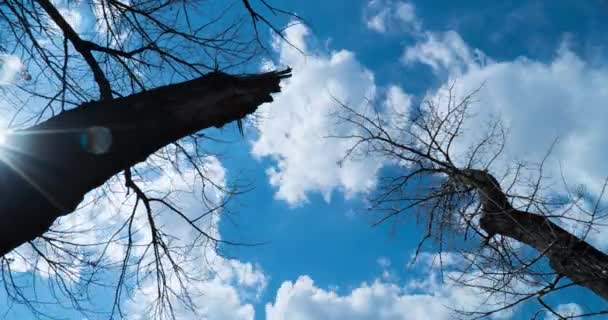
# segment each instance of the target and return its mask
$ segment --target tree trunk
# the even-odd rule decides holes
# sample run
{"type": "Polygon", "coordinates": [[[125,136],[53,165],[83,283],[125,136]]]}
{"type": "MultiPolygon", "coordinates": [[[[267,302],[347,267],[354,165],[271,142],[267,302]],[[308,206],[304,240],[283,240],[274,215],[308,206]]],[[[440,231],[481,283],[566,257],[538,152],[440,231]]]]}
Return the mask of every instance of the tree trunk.
{"type": "Polygon", "coordinates": [[[546,256],[551,266],[557,274],[568,278],[575,283],[588,288],[608,302],[608,256],[588,243],[565,230],[541,215],[514,209],[507,200],[496,179],[490,174],[484,171],[468,169],[462,171],[461,179],[468,185],[476,187],[480,195],[484,213],[480,220],[480,227],[491,236],[496,234],[508,237],[531,246],[546,256]]]}
{"type": "Polygon", "coordinates": [[[281,79],[290,77],[288,70],[243,76],[232,76],[221,73],[211,73],[197,79],[107,101],[85,103],[74,109],[62,113],[36,126],[11,133],[0,150],[0,190],[2,197],[0,204],[0,257],[22,244],[43,234],[58,217],[74,211],[86,193],[101,185],[112,176],[144,160],[160,148],[183,137],[209,127],[220,127],[254,112],[260,104],[272,101],[271,93],[279,92],[281,79]],[[111,144],[107,150],[97,150],[91,143],[104,144],[111,133],[111,144]]]}

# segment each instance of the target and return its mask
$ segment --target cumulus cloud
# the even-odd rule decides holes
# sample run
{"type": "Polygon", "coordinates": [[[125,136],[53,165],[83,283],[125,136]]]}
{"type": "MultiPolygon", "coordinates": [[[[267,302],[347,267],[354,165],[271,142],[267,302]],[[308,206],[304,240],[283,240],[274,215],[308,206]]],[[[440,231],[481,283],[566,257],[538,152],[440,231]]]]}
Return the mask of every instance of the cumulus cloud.
{"type": "MultiPolygon", "coordinates": [[[[229,260],[213,255],[208,262],[197,261],[199,265],[203,265],[204,270],[191,266],[187,267],[186,271],[189,276],[200,275],[207,277],[204,281],[189,282],[187,289],[187,293],[190,299],[186,305],[176,297],[169,298],[174,307],[173,314],[156,315],[163,319],[173,319],[172,316],[178,319],[202,319],[254,320],[255,311],[251,302],[257,300],[259,291],[264,288],[267,282],[266,276],[257,268],[248,263],[244,263],[236,260],[229,260]]],[[[147,281],[128,304],[128,311],[131,319],[149,319],[157,298],[157,289],[155,281],[147,281]]],[[[177,296],[184,296],[184,290],[175,278],[170,278],[169,285],[177,296]]]]}
{"type": "MultiPolygon", "coordinates": [[[[512,61],[493,61],[489,59],[477,59],[472,49],[454,32],[449,35],[429,36],[427,41],[406,49],[404,53],[404,61],[408,63],[418,62],[429,65],[435,70],[447,70],[445,86],[429,93],[429,99],[436,98],[455,82],[456,93],[461,97],[484,85],[475,98],[476,102],[470,108],[472,118],[468,119],[462,131],[467,133],[457,139],[453,150],[462,155],[482,137],[483,129],[493,119],[499,117],[509,132],[505,148],[499,161],[495,163],[494,169],[500,175],[517,161],[539,163],[547,154],[553,143],[557,139],[543,172],[548,187],[545,194],[564,191],[562,175],[572,191],[578,185],[585,185],[591,194],[598,195],[608,172],[608,166],[605,161],[608,155],[603,147],[608,131],[603,119],[608,118],[608,112],[605,106],[608,102],[608,65],[591,65],[571,50],[566,43],[562,44],[551,61],[537,61],[522,57],[512,61]]],[[[608,245],[608,237],[602,237],[600,232],[593,230],[589,239],[595,244],[604,248],[608,245]]],[[[579,210],[570,212],[580,219],[590,219],[587,214],[579,210]]],[[[453,159],[465,160],[464,155],[453,159]]],[[[582,224],[577,223],[580,235],[582,224]]],[[[530,177],[537,172],[531,171],[530,177]]]]}
{"type": "MultiPolygon", "coordinates": [[[[174,273],[169,276],[168,285],[175,294],[170,300],[174,307],[174,315],[180,319],[198,319],[202,317],[212,319],[253,320],[255,312],[251,302],[257,299],[267,283],[267,278],[259,266],[233,259],[228,259],[218,255],[213,242],[179,254],[175,257],[183,271],[189,278],[202,280],[189,281],[184,288],[174,273]],[[191,298],[188,303],[184,303],[179,298],[187,295],[191,298]]],[[[194,168],[177,170],[163,166],[164,174],[155,180],[155,185],[146,187],[150,192],[159,194],[176,193],[177,197],[173,202],[191,219],[196,219],[205,209],[202,205],[203,201],[212,201],[211,206],[219,204],[224,195],[220,190],[226,187],[226,171],[216,157],[210,156],[205,159],[204,173],[216,185],[209,190],[201,189],[202,185],[194,183],[196,174],[194,168]],[[204,192],[205,198],[199,198],[204,192]]],[[[178,236],[171,244],[178,247],[194,243],[199,235],[189,224],[166,211],[162,213],[156,223],[169,233],[178,236]]],[[[128,305],[131,317],[135,319],[148,319],[156,298],[157,283],[155,278],[151,278],[142,285],[128,305]]],[[[200,220],[197,226],[216,239],[221,239],[218,229],[220,218],[219,214],[211,214],[200,220]]],[[[167,319],[172,317],[167,313],[167,319]]]]}
{"type": "Polygon", "coordinates": [[[355,319],[359,320],[370,319],[386,320],[391,319],[448,319],[450,312],[430,295],[404,295],[403,289],[396,285],[377,281],[371,284],[363,284],[346,295],[342,296],[334,291],[318,288],[309,276],[301,276],[294,282],[284,282],[278,290],[275,304],[266,304],[266,314],[268,320],[292,319],[296,320],[311,319],[327,320],[338,319],[355,319]]]}
{"type": "MultiPolygon", "coordinates": [[[[218,319],[251,320],[255,317],[252,302],[257,300],[269,281],[260,267],[254,264],[220,256],[216,251],[215,242],[200,240],[200,234],[181,218],[166,208],[153,204],[156,225],[163,230],[172,249],[174,259],[188,279],[181,283],[175,273],[165,271],[166,283],[171,293],[168,299],[172,304],[175,315],[180,319],[199,319],[203,317],[218,319]],[[179,300],[187,295],[191,300],[179,300]]],[[[36,241],[37,247],[48,257],[69,267],[68,271],[61,269],[61,279],[76,289],[80,284],[78,274],[90,272],[89,260],[105,266],[120,266],[126,254],[128,237],[125,222],[132,212],[135,202],[135,196],[127,196],[122,179],[112,179],[102,188],[90,192],[76,212],[59,218],[49,236],[58,231],[62,240],[80,244],[74,256],[63,254],[42,241],[36,241]],[[122,230],[107,249],[104,244],[118,230],[122,230]],[[102,251],[105,258],[97,260],[102,251]]],[[[172,163],[164,157],[153,156],[151,160],[155,165],[141,164],[139,170],[147,171],[147,179],[138,183],[149,196],[163,197],[190,219],[196,219],[207,210],[203,202],[213,206],[221,203],[225,194],[220,190],[226,187],[226,170],[215,156],[209,156],[202,159],[201,169],[208,180],[204,188],[195,169],[182,159],[172,163]]],[[[132,246],[126,280],[128,286],[134,287],[129,300],[124,302],[129,319],[149,319],[158,298],[156,277],[154,259],[151,248],[146,249],[151,239],[146,211],[140,202],[132,226],[132,246]],[[131,282],[135,273],[139,274],[137,284],[131,282]],[[136,264],[141,258],[141,265],[136,264]]],[[[19,273],[29,272],[53,280],[58,271],[50,266],[27,245],[23,245],[8,255],[11,271],[19,273]]],[[[203,216],[194,224],[207,234],[217,239],[221,239],[218,229],[221,214],[219,210],[203,216]]],[[[108,285],[115,285],[116,278],[110,277],[108,285]]],[[[163,259],[165,267],[170,266],[169,260],[163,259]]],[[[54,244],[56,248],[65,245],[60,242],[54,244]]],[[[74,249],[66,244],[65,249],[74,249]]],[[[117,273],[121,270],[110,269],[117,273]]]]}
{"type": "MultiPolygon", "coordinates": [[[[286,37],[304,53],[299,52],[288,44],[280,41],[275,42],[279,63],[293,67],[293,77],[284,82],[282,93],[276,96],[274,103],[262,105],[258,113],[260,120],[255,125],[260,133],[252,145],[252,154],[257,157],[270,157],[278,163],[267,171],[271,184],[279,189],[275,196],[293,205],[305,202],[309,192],[319,191],[328,201],[333,190],[343,191],[348,195],[367,191],[375,187],[377,170],[382,166],[381,162],[370,157],[358,159],[344,158],[353,142],[349,139],[329,138],[331,136],[346,136],[355,132],[351,126],[338,122],[334,114],[340,110],[339,101],[363,113],[367,112],[371,109],[369,101],[385,96],[388,104],[404,113],[409,106],[409,98],[400,88],[393,86],[385,93],[376,86],[373,74],[359,63],[354,53],[347,50],[333,51],[327,54],[319,53],[309,47],[308,39],[310,31],[304,25],[297,25],[286,30],[286,37]]],[[[271,63],[265,67],[274,67],[271,63]]]]}
{"type": "MultiPolygon", "coordinates": [[[[303,319],[336,320],[341,319],[372,320],[384,320],[433,319],[442,320],[453,319],[453,309],[469,309],[477,307],[481,310],[496,307],[500,300],[490,299],[472,288],[464,288],[451,282],[448,278],[458,276],[454,273],[446,272],[446,281],[441,281],[433,265],[423,262],[421,266],[422,276],[401,285],[387,279],[377,279],[370,283],[364,283],[344,294],[340,294],[336,290],[320,288],[309,276],[300,276],[295,282],[285,281],[278,290],[274,302],[266,304],[266,316],[268,320],[291,319],[303,319]]],[[[515,310],[497,312],[490,317],[494,319],[509,319],[515,310]]],[[[481,282],[480,278],[472,276],[470,280],[474,282],[481,282]]],[[[379,263],[386,265],[386,260],[380,258],[379,263]]]]}
{"type": "Polygon", "coordinates": [[[370,0],[364,10],[364,21],[367,28],[376,32],[383,33],[390,31],[397,31],[418,32],[421,27],[421,21],[417,18],[414,5],[406,1],[380,0],[370,0]]]}

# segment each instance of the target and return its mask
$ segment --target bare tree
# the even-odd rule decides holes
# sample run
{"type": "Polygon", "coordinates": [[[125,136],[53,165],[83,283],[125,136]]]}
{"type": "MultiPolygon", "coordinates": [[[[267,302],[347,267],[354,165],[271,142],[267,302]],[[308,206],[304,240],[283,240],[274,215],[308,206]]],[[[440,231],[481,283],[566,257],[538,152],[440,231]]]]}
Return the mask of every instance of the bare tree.
{"type": "Polygon", "coordinates": [[[570,188],[565,180],[561,180],[568,191],[560,198],[545,192],[543,169],[553,147],[539,164],[516,163],[508,172],[492,172],[493,165],[508,142],[508,134],[499,118],[492,120],[486,128],[473,128],[485,132],[477,143],[464,150],[455,150],[455,146],[462,136],[471,133],[464,130],[467,119],[472,116],[470,110],[476,91],[467,96],[457,98],[453,84],[443,92],[425,101],[408,115],[389,116],[394,110],[357,110],[337,101],[342,107],[337,115],[341,121],[352,125],[352,134],[338,136],[352,141],[353,145],[346,157],[377,157],[396,166],[391,175],[382,178],[378,189],[371,198],[369,210],[378,215],[373,224],[396,222],[405,215],[416,214],[424,227],[424,234],[416,251],[416,258],[428,241],[439,249],[438,259],[443,269],[442,252],[458,252],[460,262],[450,279],[451,283],[473,288],[487,294],[483,305],[471,310],[455,310],[465,318],[484,318],[532,300],[539,308],[534,319],[545,313],[561,319],[577,318],[607,314],[608,310],[595,310],[573,315],[559,314],[556,308],[546,301],[554,292],[573,286],[582,286],[608,302],[608,255],[586,242],[590,229],[602,226],[606,214],[602,199],[607,180],[600,194],[592,196],[570,188]],[[559,225],[568,222],[577,224],[582,231],[576,234],[559,225]],[[591,200],[594,204],[590,210],[583,207],[582,202],[591,200]]]}
{"type": "Polygon", "coordinates": [[[213,4],[205,1],[155,0],[1,0],[0,5],[0,62],[5,65],[18,58],[18,71],[12,84],[1,87],[1,100],[11,116],[5,142],[0,149],[0,188],[3,199],[0,205],[0,250],[4,288],[15,301],[26,305],[40,317],[44,312],[12,272],[17,246],[28,246],[37,256],[34,266],[43,263],[53,272],[58,295],[69,298],[72,307],[87,312],[85,305],[86,290],[74,284],[108,286],[99,274],[118,269],[120,275],[113,284],[115,301],[110,317],[123,315],[121,297],[125,289],[132,290],[141,280],[139,272],[152,272],[157,283],[155,316],[173,316],[172,296],[188,305],[187,294],[172,291],[166,284],[174,274],[182,289],[193,276],[185,273],[180,265],[193,247],[210,246],[215,250],[220,243],[231,243],[217,237],[202,226],[203,218],[217,213],[238,190],[217,184],[205,172],[205,155],[198,141],[209,138],[201,130],[237,121],[242,132],[241,119],[254,112],[260,104],[272,101],[271,94],[279,92],[281,80],[290,76],[290,69],[256,74],[243,74],[264,49],[260,38],[263,32],[282,33],[262,14],[294,16],[262,0],[255,2],[246,0],[213,4]],[[100,197],[116,191],[109,186],[122,186],[132,201],[132,213],[113,230],[106,231],[108,240],[98,243],[78,243],[57,224],[58,219],[76,210],[87,193],[98,187],[100,197]],[[226,193],[221,202],[201,199],[208,206],[196,217],[187,216],[168,194],[159,194],[144,188],[149,174],[141,169],[158,170],[155,160],[167,160],[179,170],[180,165],[192,167],[199,184],[226,193]],[[164,230],[158,221],[160,208],[188,224],[200,236],[186,247],[176,245],[171,230],[164,230]],[[74,6],[87,9],[95,17],[94,26],[80,31],[67,12],[74,6]],[[125,247],[122,263],[109,263],[104,257],[108,247],[114,243],[125,247]],[[136,233],[145,233],[150,236],[139,255],[134,254],[136,233]],[[142,219],[147,230],[136,230],[134,222],[142,219]],[[96,247],[101,254],[92,255],[88,247],[96,247]]]}

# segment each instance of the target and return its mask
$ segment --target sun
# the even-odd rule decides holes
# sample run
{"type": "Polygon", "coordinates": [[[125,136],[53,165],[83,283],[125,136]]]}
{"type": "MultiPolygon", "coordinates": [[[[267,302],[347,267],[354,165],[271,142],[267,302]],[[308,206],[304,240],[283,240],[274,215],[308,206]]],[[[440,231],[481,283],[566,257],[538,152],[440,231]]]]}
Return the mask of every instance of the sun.
{"type": "Polygon", "coordinates": [[[4,145],[6,143],[7,139],[7,131],[4,130],[0,130],[0,145],[4,145]]]}
{"type": "Polygon", "coordinates": [[[0,129],[0,146],[6,146],[9,141],[10,137],[13,133],[13,130],[9,129],[0,129]]]}

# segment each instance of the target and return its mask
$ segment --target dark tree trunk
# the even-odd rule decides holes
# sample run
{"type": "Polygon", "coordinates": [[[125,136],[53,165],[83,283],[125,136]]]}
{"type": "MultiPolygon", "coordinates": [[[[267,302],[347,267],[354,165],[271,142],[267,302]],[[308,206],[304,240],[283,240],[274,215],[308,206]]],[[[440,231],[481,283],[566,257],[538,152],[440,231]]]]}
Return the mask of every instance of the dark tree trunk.
{"type": "Polygon", "coordinates": [[[588,243],[565,230],[542,215],[514,209],[509,203],[504,193],[493,176],[485,171],[475,170],[464,170],[462,178],[466,184],[476,187],[481,197],[484,213],[480,221],[480,227],[490,235],[500,235],[508,237],[533,247],[545,256],[556,273],[569,279],[577,284],[588,288],[608,302],[608,256],[588,243]]]}
{"type": "Polygon", "coordinates": [[[101,185],[112,176],[144,160],[160,148],[183,137],[209,127],[220,127],[229,122],[240,119],[256,110],[260,104],[272,101],[271,93],[280,92],[280,80],[290,76],[290,69],[284,71],[244,76],[232,76],[220,73],[212,73],[197,79],[107,101],[86,103],[72,110],[64,112],[36,126],[11,133],[0,152],[0,222],[0,256],[43,234],[58,217],[73,212],[86,193],[101,185]],[[102,136],[110,132],[112,144],[106,152],[96,154],[89,144],[96,136],[95,131],[102,136]]]}

